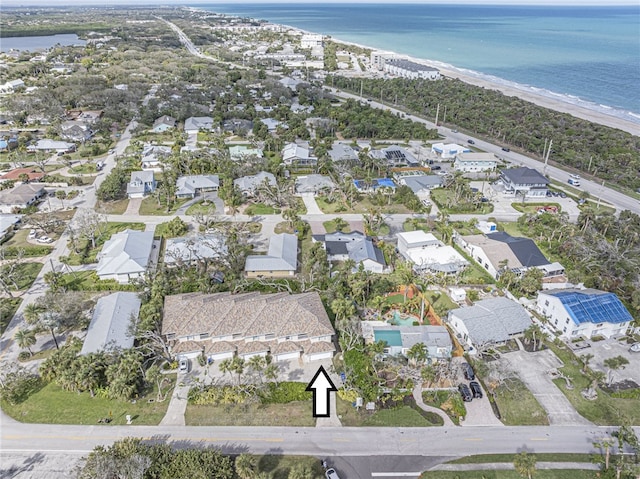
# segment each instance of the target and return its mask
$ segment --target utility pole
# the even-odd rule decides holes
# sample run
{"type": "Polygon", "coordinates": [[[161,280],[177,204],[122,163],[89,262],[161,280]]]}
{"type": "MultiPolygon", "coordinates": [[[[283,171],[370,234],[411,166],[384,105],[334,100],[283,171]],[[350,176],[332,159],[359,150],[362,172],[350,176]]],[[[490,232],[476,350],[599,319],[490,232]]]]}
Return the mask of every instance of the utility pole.
{"type": "Polygon", "coordinates": [[[436,113],[435,122],[436,128],[438,125],[439,109],[439,102],[437,105],[437,109],[436,113]]]}
{"type": "Polygon", "coordinates": [[[599,209],[601,201],[602,194],[604,187],[605,182],[603,179],[601,186],[600,191],[598,195],[597,208],[595,209],[599,209]]]}
{"type": "Polygon", "coordinates": [[[363,80],[361,80],[360,91],[360,96],[362,99],[363,93],[363,80]]]}
{"type": "Polygon", "coordinates": [[[546,177],[547,172],[547,168],[548,164],[549,156],[551,150],[552,144],[553,143],[551,139],[549,142],[549,145],[546,154],[543,172],[543,173],[546,177]]]}

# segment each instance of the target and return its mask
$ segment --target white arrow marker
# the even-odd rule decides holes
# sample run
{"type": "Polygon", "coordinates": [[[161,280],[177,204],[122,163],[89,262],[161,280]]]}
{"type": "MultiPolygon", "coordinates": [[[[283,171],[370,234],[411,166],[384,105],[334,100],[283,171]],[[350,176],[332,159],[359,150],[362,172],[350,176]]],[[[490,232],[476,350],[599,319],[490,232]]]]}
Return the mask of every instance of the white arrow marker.
{"type": "Polygon", "coordinates": [[[330,391],[337,391],[337,389],[326,372],[323,366],[321,366],[305,390],[313,392],[313,417],[330,417],[330,391]]]}

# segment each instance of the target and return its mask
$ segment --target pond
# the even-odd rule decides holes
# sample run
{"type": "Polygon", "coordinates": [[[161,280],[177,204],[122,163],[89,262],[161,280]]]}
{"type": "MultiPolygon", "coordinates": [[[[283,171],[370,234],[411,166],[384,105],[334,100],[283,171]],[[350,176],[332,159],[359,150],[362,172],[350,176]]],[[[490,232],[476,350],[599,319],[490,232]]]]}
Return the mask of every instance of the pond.
{"type": "Polygon", "coordinates": [[[38,36],[10,37],[0,38],[0,51],[7,52],[11,50],[26,51],[46,50],[58,44],[63,46],[78,45],[84,46],[87,42],[82,40],[75,34],[55,34],[57,35],[38,36]]]}

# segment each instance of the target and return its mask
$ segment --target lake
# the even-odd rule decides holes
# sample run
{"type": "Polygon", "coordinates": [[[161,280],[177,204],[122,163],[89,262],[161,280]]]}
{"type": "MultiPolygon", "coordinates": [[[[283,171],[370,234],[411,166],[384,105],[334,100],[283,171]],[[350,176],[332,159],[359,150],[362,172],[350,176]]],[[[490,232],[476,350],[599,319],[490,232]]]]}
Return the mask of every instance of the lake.
{"type": "Polygon", "coordinates": [[[12,37],[0,38],[0,51],[7,52],[11,50],[28,51],[46,50],[58,44],[63,46],[78,45],[85,45],[86,41],[82,40],[75,34],[55,34],[57,35],[18,37],[12,37]]]}

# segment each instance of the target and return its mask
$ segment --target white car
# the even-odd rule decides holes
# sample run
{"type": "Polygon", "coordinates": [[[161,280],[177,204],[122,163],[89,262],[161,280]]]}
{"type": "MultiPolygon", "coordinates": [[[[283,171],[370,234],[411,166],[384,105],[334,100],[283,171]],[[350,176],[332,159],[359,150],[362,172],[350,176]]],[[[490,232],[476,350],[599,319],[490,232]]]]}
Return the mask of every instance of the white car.
{"type": "Polygon", "coordinates": [[[37,233],[36,230],[32,229],[31,229],[28,235],[28,239],[35,239],[37,237],[37,233]]]}
{"type": "Polygon", "coordinates": [[[36,241],[43,243],[49,243],[53,242],[53,239],[47,236],[43,236],[41,237],[36,239],[36,241]]]}
{"type": "Polygon", "coordinates": [[[571,174],[570,177],[576,179],[580,179],[581,177],[580,175],[576,174],[571,174]]]}
{"type": "Polygon", "coordinates": [[[635,343],[629,348],[629,352],[640,352],[640,343],[635,343]]]}
{"type": "Polygon", "coordinates": [[[334,468],[329,468],[325,473],[325,475],[326,479],[340,479],[337,473],[334,468]]]}

